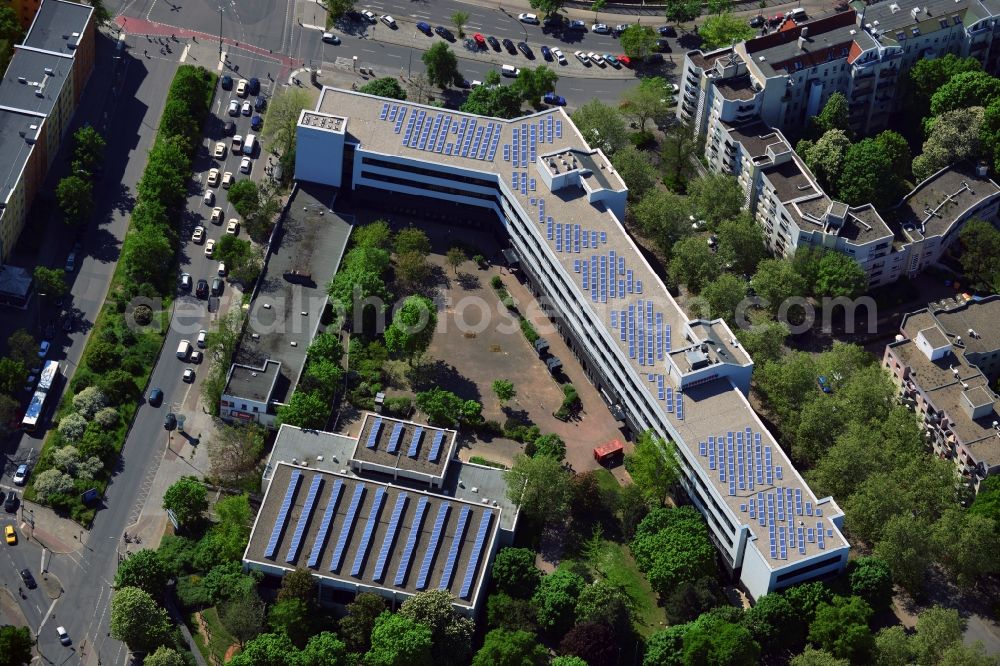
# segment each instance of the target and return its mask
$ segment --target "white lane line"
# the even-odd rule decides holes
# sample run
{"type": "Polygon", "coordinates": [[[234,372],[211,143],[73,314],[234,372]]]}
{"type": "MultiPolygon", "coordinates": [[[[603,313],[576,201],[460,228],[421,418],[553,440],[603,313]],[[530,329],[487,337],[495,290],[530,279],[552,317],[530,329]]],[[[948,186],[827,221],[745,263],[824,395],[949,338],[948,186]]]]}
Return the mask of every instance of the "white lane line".
{"type": "MultiPolygon", "coordinates": [[[[53,615],[53,611],[58,601],[58,598],[53,600],[50,606],[44,615],[41,623],[36,631],[36,635],[40,634],[48,619],[53,615]]],[[[39,613],[41,610],[39,607],[39,613]]]]}
{"type": "Polygon", "coordinates": [[[187,57],[190,49],[190,44],[187,44],[184,49],[182,53],[179,61],[182,63],[186,62],[187,57]]]}

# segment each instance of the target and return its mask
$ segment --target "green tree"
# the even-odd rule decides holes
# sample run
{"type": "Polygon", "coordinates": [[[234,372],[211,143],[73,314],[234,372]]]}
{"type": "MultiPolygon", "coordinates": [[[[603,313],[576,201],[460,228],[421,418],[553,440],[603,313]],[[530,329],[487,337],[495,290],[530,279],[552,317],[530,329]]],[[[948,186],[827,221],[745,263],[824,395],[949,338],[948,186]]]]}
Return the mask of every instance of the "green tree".
{"type": "Polygon", "coordinates": [[[465,252],[462,248],[456,247],[452,247],[447,252],[445,256],[446,263],[453,268],[456,275],[458,274],[458,270],[461,265],[467,261],[467,257],[465,252]]]}
{"type": "Polygon", "coordinates": [[[549,17],[555,15],[561,10],[565,3],[565,0],[529,0],[530,7],[542,13],[545,17],[549,17]]]}
{"type": "Polygon", "coordinates": [[[918,616],[916,626],[916,633],[913,637],[911,642],[914,655],[918,664],[938,664],[944,651],[951,645],[961,641],[965,628],[965,623],[959,615],[957,610],[935,606],[922,612],[918,616]]]}
{"type": "Polygon", "coordinates": [[[208,508],[206,487],[194,477],[186,476],[173,483],[165,492],[163,502],[163,508],[172,511],[181,525],[188,526],[202,518],[204,511],[208,508]]]}
{"type": "Polygon", "coordinates": [[[370,638],[377,619],[387,610],[387,604],[379,594],[364,592],[357,595],[353,602],[347,605],[347,614],[340,619],[339,626],[340,634],[344,639],[349,649],[353,652],[366,652],[371,646],[370,638]]]}
{"type": "Polygon", "coordinates": [[[826,252],[819,262],[818,273],[815,290],[817,296],[841,297],[854,298],[864,293],[867,288],[867,276],[864,270],[852,257],[838,252],[826,252]]]}
{"type": "Polygon", "coordinates": [[[913,663],[911,640],[903,626],[898,625],[881,629],[875,636],[875,645],[873,655],[876,666],[908,666],[913,663]]]}
{"type": "Polygon", "coordinates": [[[186,662],[179,652],[173,649],[163,646],[161,646],[154,652],[146,657],[143,662],[144,666],[186,666],[186,662]]]}
{"type": "Polygon", "coordinates": [[[353,663],[347,653],[345,644],[339,640],[336,634],[328,631],[324,631],[311,637],[306,646],[301,652],[298,660],[299,666],[346,666],[353,663]]]}
{"type": "Polygon", "coordinates": [[[36,290],[47,297],[52,298],[57,298],[63,296],[67,291],[67,287],[64,271],[49,268],[42,266],[36,266],[33,272],[33,277],[36,284],[36,290]]]}
{"type": "Polygon", "coordinates": [[[91,216],[93,209],[93,190],[91,181],[83,176],[74,174],[63,178],[58,182],[55,193],[57,202],[64,215],[66,223],[73,226],[77,226],[86,222],[91,216]]]}
{"type": "Polygon", "coordinates": [[[574,625],[563,637],[559,644],[559,651],[564,655],[580,658],[587,657],[587,663],[597,666],[611,666],[617,662],[617,649],[614,632],[605,624],[591,623],[574,625]]]}
{"type": "Polygon", "coordinates": [[[730,324],[735,323],[735,310],[746,297],[747,283],[742,279],[728,273],[724,273],[705,286],[700,295],[704,302],[704,306],[692,307],[701,317],[713,319],[722,317],[730,324]]]}
{"type": "Polygon", "coordinates": [[[545,648],[537,642],[535,635],[525,631],[510,631],[502,629],[495,629],[486,634],[483,645],[473,657],[472,666],[545,666],[548,662],[548,654],[545,648]]]}
{"type": "Polygon", "coordinates": [[[651,120],[655,122],[661,121],[671,113],[672,105],[670,89],[664,77],[649,77],[640,79],[638,84],[625,90],[620,98],[619,107],[620,111],[635,122],[640,131],[645,131],[647,122],[651,120]]]}
{"type": "Polygon", "coordinates": [[[758,265],[767,255],[767,251],[763,235],[760,228],[748,213],[739,213],[733,217],[722,221],[718,227],[717,240],[718,244],[717,255],[725,268],[733,273],[747,275],[754,275],[758,265]]]}
{"type": "Polygon", "coordinates": [[[672,249],[668,271],[671,281],[678,285],[685,285],[691,292],[698,293],[707,284],[718,277],[721,271],[717,256],[703,238],[698,236],[689,236],[678,241],[672,249]]]}
{"type": "Polygon", "coordinates": [[[623,51],[629,58],[638,59],[644,59],[650,55],[656,48],[658,37],[656,33],[652,27],[638,24],[631,24],[620,34],[620,43],[623,51]]]}
{"type": "Polygon", "coordinates": [[[688,197],[694,209],[694,214],[697,218],[705,221],[713,229],[717,228],[722,222],[737,219],[740,215],[745,205],[746,195],[736,178],[728,174],[716,173],[709,173],[693,179],[687,186],[688,197]]]}
{"type": "Polygon", "coordinates": [[[445,666],[457,666],[468,663],[475,625],[471,619],[459,614],[454,610],[452,595],[446,590],[437,589],[420,592],[406,600],[397,612],[420,626],[428,628],[431,633],[431,656],[433,664],[441,664],[445,666]]]}
{"type": "Polygon", "coordinates": [[[395,614],[384,612],[375,622],[371,636],[371,647],[364,657],[365,663],[371,666],[429,666],[433,663],[431,655],[432,641],[432,634],[430,629],[401,614],[395,614]]]}
{"type": "Polygon", "coordinates": [[[394,263],[396,282],[406,291],[415,291],[430,278],[433,272],[433,268],[424,254],[417,251],[409,251],[395,257],[394,263]]]}
{"type": "Polygon", "coordinates": [[[544,64],[535,68],[525,67],[520,68],[516,80],[512,85],[519,93],[524,101],[533,104],[538,104],[542,96],[554,90],[559,77],[554,71],[544,64]]]}
{"type": "Polygon", "coordinates": [[[693,621],[700,615],[725,603],[725,599],[721,588],[714,578],[706,576],[694,581],[682,581],[666,598],[662,604],[669,620],[674,624],[693,621]]]}
{"type": "Polygon", "coordinates": [[[350,240],[353,247],[360,247],[381,249],[387,251],[392,248],[393,238],[393,233],[385,220],[378,220],[367,224],[359,226],[354,228],[351,233],[350,240]]]}
{"type": "Polygon", "coordinates": [[[962,249],[960,261],[964,273],[973,288],[991,290],[1000,289],[1000,232],[991,224],[980,219],[975,218],[966,223],[958,236],[962,249]]]}
{"type": "MultiPolygon", "coordinates": [[[[923,144],[921,153],[912,159],[912,169],[914,177],[920,182],[938,171],[961,161],[978,159],[985,151],[983,142],[984,136],[989,138],[989,129],[992,124],[993,110],[1000,110],[1000,98],[990,107],[991,113],[988,121],[987,112],[981,107],[961,108],[945,112],[936,118],[923,144]]],[[[997,144],[990,136],[988,143],[997,144]]]]}
{"type": "Polygon", "coordinates": [[[492,579],[499,589],[513,597],[526,598],[532,596],[541,579],[541,572],[535,565],[535,554],[532,550],[525,548],[505,547],[498,551],[492,567],[492,579]]]}
{"type": "Polygon", "coordinates": [[[876,609],[886,608],[892,603],[893,585],[890,565],[885,561],[873,556],[863,556],[848,563],[849,580],[851,592],[855,595],[863,599],[871,606],[876,609]]]}
{"type": "Polygon", "coordinates": [[[883,144],[874,139],[864,139],[849,148],[845,156],[842,171],[838,181],[837,194],[850,205],[857,206],[870,203],[878,209],[887,209],[897,203],[902,194],[902,180],[901,175],[893,171],[893,157],[883,144]]]}
{"type": "Polygon", "coordinates": [[[0,359],[0,394],[9,396],[15,394],[20,387],[22,386],[28,375],[27,369],[25,365],[22,361],[4,357],[0,359]]]}
{"type": "Polygon", "coordinates": [[[754,639],[769,653],[790,649],[804,640],[804,626],[795,615],[794,609],[789,601],[780,593],[768,593],[758,599],[756,604],[746,611],[743,624],[747,627],[754,639]]]}
{"type": "Polygon", "coordinates": [[[748,630],[741,626],[708,612],[697,619],[684,634],[684,664],[712,664],[732,666],[749,666],[760,662],[760,647],[752,638],[748,630]]]}
{"type": "Polygon", "coordinates": [[[331,414],[332,408],[321,396],[314,392],[295,391],[288,403],[279,407],[277,411],[277,421],[302,428],[313,429],[319,429],[324,427],[331,414]]]}
{"type": "Polygon", "coordinates": [[[166,611],[156,603],[148,593],[136,587],[126,587],[117,590],[111,600],[110,623],[110,634],[112,638],[124,642],[132,652],[149,652],[169,642],[172,624],[166,611]]]}
{"type": "Polygon", "coordinates": [[[464,38],[465,34],[463,29],[468,22],[470,13],[462,11],[456,11],[451,14],[451,20],[457,31],[459,38],[464,38]]]}
{"type": "Polygon", "coordinates": [[[487,73],[483,86],[478,86],[470,91],[465,102],[461,105],[460,110],[467,113],[509,119],[515,118],[521,115],[521,97],[518,91],[512,86],[500,85],[500,74],[494,70],[487,73]]]}
{"type": "Polygon", "coordinates": [[[498,379],[493,381],[492,388],[498,399],[502,403],[508,402],[514,398],[517,393],[513,382],[505,379],[498,379]]]}
{"type": "Polygon", "coordinates": [[[652,430],[641,432],[631,453],[625,456],[624,464],[633,481],[642,491],[648,503],[655,506],[662,506],[670,489],[680,480],[680,468],[675,446],[656,436],[652,430]]]}
{"type": "Polygon", "coordinates": [[[900,134],[892,130],[884,130],[875,137],[876,141],[889,156],[893,171],[903,177],[908,177],[912,160],[912,156],[906,139],[900,134]]]}
{"type": "Polygon", "coordinates": [[[598,580],[592,584],[584,586],[578,596],[575,608],[575,620],[577,625],[588,624],[605,624],[618,636],[626,636],[631,631],[633,602],[624,589],[605,580],[598,580]]]}
{"type": "Polygon", "coordinates": [[[817,133],[821,135],[832,130],[839,130],[849,136],[850,132],[849,110],[847,98],[841,92],[834,92],[827,100],[823,108],[818,115],[813,117],[812,121],[817,133]]]}
{"type": "Polygon", "coordinates": [[[293,87],[288,87],[283,89],[281,93],[272,97],[269,101],[267,111],[267,120],[261,133],[264,138],[272,140],[274,146],[280,154],[290,153],[294,154],[295,148],[297,122],[302,110],[310,106],[312,102],[309,94],[304,90],[293,87]]]}
{"type": "Polygon", "coordinates": [[[298,598],[287,598],[276,603],[268,610],[267,618],[268,624],[274,632],[286,634],[297,647],[303,647],[311,634],[312,616],[309,606],[298,598]]]}
{"type": "Polygon", "coordinates": [[[284,633],[268,633],[259,635],[244,646],[242,650],[226,663],[230,666],[287,666],[291,660],[298,657],[298,650],[284,633]]]}
{"type": "MultiPolygon", "coordinates": [[[[695,165],[700,145],[699,138],[688,121],[674,124],[665,131],[661,143],[661,168],[666,186],[677,192],[684,192],[688,184],[698,172],[695,165]]],[[[676,0],[682,2],[696,2],[696,0],[676,0]]]]}
{"type": "Polygon", "coordinates": [[[550,666],[588,666],[588,662],[582,658],[577,656],[564,656],[556,656],[551,662],[550,666]]]}
{"type": "Polygon", "coordinates": [[[797,145],[797,151],[823,187],[831,194],[835,195],[839,177],[842,172],[847,153],[851,146],[851,142],[844,130],[834,128],[827,131],[815,142],[803,140],[797,145]]]}
{"type": "Polygon", "coordinates": [[[556,434],[546,434],[538,437],[526,448],[526,453],[532,457],[543,456],[547,456],[561,461],[565,458],[566,448],[565,442],[556,434]]]}
{"type": "Polygon", "coordinates": [[[696,0],[667,0],[665,10],[665,16],[668,21],[682,24],[695,19],[701,14],[702,8],[701,3],[696,0]]]}
{"type": "MultiPolygon", "coordinates": [[[[711,16],[705,19],[700,28],[699,34],[702,38],[702,47],[708,49],[715,49],[745,41],[755,36],[756,31],[748,26],[744,18],[735,16],[728,12],[711,16]]],[[[679,0],[671,0],[676,3],[679,0]]]]}
{"type": "Polygon", "coordinates": [[[525,455],[517,455],[510,470],[504,472],[504,478],[507,485],[507,497],[521,508],[526,516],[534,520],[547,520],[558,521],[560,517],[565,515],[569,507],[571,490],[568,475],[560,461],[548,456],[529,457],[525,455]]]}
{"type": "Polygon", "coordinates": [[[22,28],[16,12],[12,7],[8,6],[0,7],[0,39],[13,43],[19,42],[22,38],[24,30],[22,28]]]}
{"type": "Polygon", "coordinates": [[[223,605],[219,612],[220,620],[233,637],[237,640],[241,648],[250,640],[264,632],[266,607],[263,601],[254,589],[248,589],[234,595],[227,601],[223,605]]]}
{"type": "Polygon", "coordinates": [[[818,650],[808,645],[804,652],[794,657],[791,661],[791,666],[849,666],[850,662],[846,659],[840,659],[823,650],[818,650]]]}
{"type": "Polygon", "coordinates": [[[229,486],[237,486],[253,477],[262,454],[267,431],[255,424],[247,425],[222,425],[216,429],[214,434],[206,443],[210,466],[210,477],[221,484],[229,486]]]}
{"type": "Polygon", "coordinates": [[[932,557],[927,548],[927,536],[931,528],[924,519],[900,515],[895,515],[888,519],[882,530],[881,538],[875,546],[874,555],[889,563],[894,581],[911,594],[918,593],[923,584],[932,557]]]}
{"type": "Polygon", "coordinates": [[[563,635],[574,623],[576,605],[581,592],[586,584],[582,577],[566,569],[557,569],[556,571],[543,577],[533,597],[533,603],[537,612],[538,625],[555,636],[563,635]]]}
{"type": "Polygon", "coordinates": [[[147,166],[136,188],[138,201],[158,202],[168,209],[174,209],[182,201],[186,191],[186,185],[189,175],[187,166],[190,162],[188,158],[189,148],[184,137],[166,136],[155,142],[149,153],[147,166]]]}
{"type": "Polygon", "coordinates": [[[985,107],[1000,96],[1000,80],[983,71],[965,71],[953,75],[948,81],[934,92],[931,98],[931,112],[934,116],[938,116],[948,111],[972,107],[985,107]]]}
{"type": "Polygon", "coordinates": [[[370,81],[358,89],[362,93],[404,101],[406,100],[406,93],[395,77],[381,77],[370,81]]]}
{"type": "Polygon", "coordinates": [[[355,4],[355,0],[328,0],[325,5],[328,13],[328,20],[338,21],[350,12],[354,10],[355,4]]]}
{"type": "Polygon", "coordinates": [[[445,41],[437,41],[420,56],[426,68],[428,80],[433,84],[441,88],[449,87],[455,80],[458,75],[457,58],[445,41]]]}
{"type": "MultiPolygon", "coordinates": [[[[5,625],[0,628],[0,663],[4,666],[18,666],[32,661],[32,649],[35,643],[30,631],[27,627],[17,627],[10,625],[5,625]]],[[[2,20],[2,12],[9,11],[9,7],[0,9],[0,20],[2,20]]]]}
{"type": "Polygon", "coordinates": [[[631,213],[642,233],[653,241],[662,254],[669,256],[678,241],[691,234],[691,224],[690,220],[691,206],[686,198],[668,191],[651,189],[632,208],[631,213]]]}
{"type": "Polygon", "coordinates": [[[8,357],[12,360],[26,367],[34,367],[37,361],[37,356],[38,344],[34,337],[25,329],[22,328],[17,330],[8,337],[7,342],[8,357]]]}
{"type": "Polygon", "coordinates": [[[971,513],[959,507],[950,507],[933,526],[932,541],[936,555],[936,559],[962,587],[972,587],[979,581],[997,571],[998,567],[994,554],[1000,549],[1000,533],[994,519],[975,513],[971,513]]]}
{"type": "Polygon", "coordinates": [[[162,280],[173,260],[174,250],[164,228],[156,226],[140,227],[130,232],[123,241],[122,260],[130,277],[138,283],[156,283],[162,280]]]}
{"type": "Polygon", "coordinates": [[[394,240],[394,251],[398,254],[402,254],[410,251],[414,251],[426,255],[430,253],[431,249],[431,243],[426,233],[421,229],[412,226],[408,226],[397,233],[394,240]]]}
{"type": "Polygon", "coordinates": [[[211,601],[216,604],[220,604],[225,601],[255,591],[261,576],[258,572],[252,571],[248,574],[244,573],[241,562],[237,560],[230,560],[214,566],[201,578],[201,583],[211,601]]]}
{"type": "Polygon", "coordinates": [[[837,596],[829,603],[822,603],[817,607],[816,615],[809,628],[809,640],[834,656],[854,662],[864,662],[870,655],[874,647],[874,639],[867,623],[872,614],[872,608],[858,596],[844,597],[837,596]]]}
{"type": "Polygon", "coordinates": [[[308,606],[314,603],[315,599],[315,581],[312,573],[307,569],[299,567],[293,571],[285,574],[282,578],[281,584],[278,595],[278,600],[281,601],[288,599],[296,599],[302,602],[308,606]]]}
{"type": "Polygon", "coordinates": [[[630,546],[640,570],[646,573],[652,588],[664,596],[684,582],[692,582],[714,574],[715,554],[703,518],[690,506],[675,509],[657,508],[650,512],[639,525],[630,546]]]}
{"type": "Polygon", "coordinates": [[[628,131],[623,116],[616,108],[605,103],[598,99],[592,99],[577,109],[571,116],[575,125],[588,144],[595,148],[601,148],[607,155],[612,156],[619,150],[628,145],[628,131]]]}
{"type": "Polygon", "coordinates": [[[941,57],[933,59],[917,59],[907,73],[908,92],[911,100],[915,103],[915,108],[911,110],[919,118],[927,116],[930,110],[930,100],[934,93],[940,89],[955,75],[964,72],[979,71],[983,68],[979,61],[972,57],[961,58],[949,53],[941,57]]]}
{"type": "Polygon", "coordinates": [[[430,422],[448,425],[454,425],[460,422],[469,423],[478,423],[481,419],[482,405],[475,400],[463,400],[452,392],[435,387],[431,390],[416,394],[416,407],[428,415],[430,422]]]}
{"type": "Polygon", "coordinates": [[[790,262],[782,259],[766,259],[759,262],[756,272],[751,280],[751,285],[760,298],[766,302],[765,306],[772,314],[777,313],[784,302],[788,299],[795,297],[806,297],[806,285],[802,277],[795,271],[790,262]]]}
{"type": "Polygon", "coordinates": [[[590,8],[595,14],[595,23],[598,19],[598,13],[603,10],[607,3],[607,0],[593,0],[590,8]]]}
{"type": "Polygon", "coordinates": [[[412,295],[408,297],[394,313],[392,322],[384,333],[387,348],[391,353],[404,356],[411,362],[426,351],[433,337],[437,322],[437,313],[434,304],[430,299],[423,296],[412,295]]]}
{"type": "Polygon", "coordinates": [[[164,591],[169,575],[156,551],[143,549],[131,554],[119,563],[114,582],[114,587],[118,589],[129,587],[138,588],[157,598],[164,591]]]}
{"type": "Polygon", "coordinates": [[[646,192],[655,187],[657,180],[657,173],[647,153],[640,151],[632,146],[626,146],[617,152],[612,159],[612,164],[627,186],[629,201],[635,204],[646,192]]]}
{"type": "Polygon", "coordinates": [[[535,608],[529,599],[515,598],[504,592],[497,592],[487,597],[487,625],[491,628],[498,628],[510,631],[524,631],[533,632],[537,631],[536,613],[535,608]]]}

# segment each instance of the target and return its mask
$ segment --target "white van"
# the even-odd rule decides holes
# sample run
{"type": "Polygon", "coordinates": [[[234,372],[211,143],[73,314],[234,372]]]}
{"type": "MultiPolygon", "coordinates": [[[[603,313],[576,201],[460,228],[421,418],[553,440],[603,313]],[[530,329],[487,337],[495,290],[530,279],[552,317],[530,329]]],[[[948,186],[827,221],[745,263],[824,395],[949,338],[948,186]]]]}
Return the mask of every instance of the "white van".
{"type": "Polygon", "coordinates": [[[206,346],[207,330],[200,330],[197,337],[197,346],[200,348],[205,348],[206,346]]]}
{"type": "Polygon", "coordinates": [[[176,354],[177,358],[184,360],[188,358],[192,348],[190,341],[186,340],[181,340],[178,347],[176,354]]]}
{"type": "Polygon", "coordinates": [[[516,67],[509,65],[502,65],[501,72],[502,75],[508,77],[517,77],[519,71],[516,67]]]}
{"type": "Polygon", "coordinates": [[[806,12],[803,8],[799,7],[786,12],[785,17],[790,18],[796,21],[801,21],[806,18],[806,12]]]}
{"type": "Polygon", "coordinates": [[[244,155],[253,157],[256,146],[256,138],[254,134],[248,134],[245,139],[242,149],[244,155]]]}

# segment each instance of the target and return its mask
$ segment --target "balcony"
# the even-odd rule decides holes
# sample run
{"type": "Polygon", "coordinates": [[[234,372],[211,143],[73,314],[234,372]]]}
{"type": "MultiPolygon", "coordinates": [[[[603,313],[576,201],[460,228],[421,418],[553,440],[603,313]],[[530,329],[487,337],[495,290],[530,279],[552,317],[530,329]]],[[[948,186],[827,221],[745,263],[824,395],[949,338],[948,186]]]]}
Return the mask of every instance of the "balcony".
{"type": "Polygon", "coordinates": [[[864,85],[866,86],[855,88],[851,94],[851,99],[852,103],[862,103],[866,97],[872,93],[874,89],[874,85],[864,85]]]}

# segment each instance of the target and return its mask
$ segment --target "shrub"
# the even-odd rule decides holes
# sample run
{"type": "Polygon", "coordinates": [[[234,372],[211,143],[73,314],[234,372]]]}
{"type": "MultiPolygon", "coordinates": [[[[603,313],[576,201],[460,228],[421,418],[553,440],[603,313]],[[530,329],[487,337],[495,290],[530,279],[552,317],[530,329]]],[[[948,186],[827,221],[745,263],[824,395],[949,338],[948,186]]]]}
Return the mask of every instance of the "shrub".
{"type": "Polygon", "coordinates": [[[89,419],[93,417],[96,412],[103,408],[108,406],[108,400],[104,393],[96,387],[90,386],[73,397],[72,402],[74,407],[79,414],[85,418],[89,419]]]}
{"type": "Polygon", "coordinates": [[[133,311],[132,316],[135,323],[141,326],[148,326],[152,321],[153,313],[151,307],[144,305],[138,305],[133,311]]]}
{"type": "Polygon", "coordinates": [[[67,415],[60,420],[58,426],[58,431],[64,439],[75,442],[81,438],[86,430],[88,424],[86,419],[78,413],[73,412],[67,415]]]}
{"type": "Polygon", "coordinates": [[[190,609],[196,609],[211,605],[211,600],[208,591],[202,583],[202,577],[197,575],[193,575],[182,576],[177,579],[176,591],[178,598],[183,606],[190,609]]]}
{"type": "Polygon", "coordinates": [[[56,469],[50,469],[42,472],[35,477],[33,486],[38,498],[44,501],[52,495],[67,493],[72,490],[74,485],[73,480],[70,476],[56,469]]]}
{"type": "Polygon", "coordinates": [[[507,469],[507,466],[503,463],[495,461],[489,460],[480,456],[471,456],[469,462],[475,464],[491,467],[499,469],[507,469]]]}
{"type": "Polygon", "coordinates": [[[401,396],[389,397],[385,399],[383,406],[384,412],[388,415],[401,417],[405,417],[409,415],[412,409],[412,401],[409,397],[401,396]]]}
{"type": "Polygon", "coordinates": [[[503,282],[499,275],[494,275],[490,281],[491,287],[498,290],[503,288],[503,282]]]}
{"type": "Polygon", "coordinates": [[[529,320],[522,318],[520,321],[520,327],[525,337],[529,343],[534,344],[535,341],[539,339],[539,335],[529,320]]]}
{"type": "MultiPolygon", "coordinates": [[[[94,415],[94,422],[106,429],[111,429],[117,426],[120,418],[118,412],[114,408],[108,407],[100,410],[94,415]]],[[[82,430],[80,434],[82,435],[82,430]]]]}

